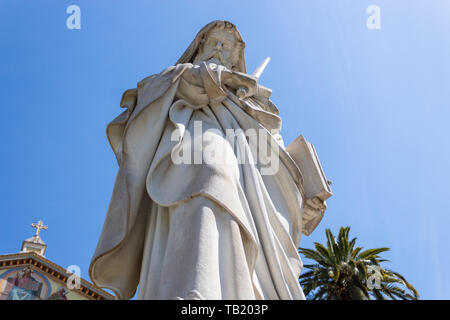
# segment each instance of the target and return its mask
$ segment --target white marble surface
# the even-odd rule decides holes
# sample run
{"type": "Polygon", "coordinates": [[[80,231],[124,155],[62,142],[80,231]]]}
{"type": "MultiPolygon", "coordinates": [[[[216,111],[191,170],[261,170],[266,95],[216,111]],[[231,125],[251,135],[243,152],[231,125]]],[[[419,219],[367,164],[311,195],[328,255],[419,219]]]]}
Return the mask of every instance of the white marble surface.
{"type": "Polygon", "coordinates": [[[302,218],[304,203],[308,203],[309,214],[323,214],[323,201],[301,198],[304,192],[297,166],[285,149],[279,147],[282,140],[280,133],[281,123],[276,107],[268,99],[266,90],[258,90],[257,79],[246,73],[244,54],[245,45],[237,29],[230,23],[217,21],[203,28],[175,66],[169,68],[140,82],[137,88],[125,92],[121,104],[126,110],[108,125],[108,137],[120,165],[110,205],[100,239],[90,267],[90,277],[96,285],[112,289],[120,299],[131,299],[139,283],[138,299],[305,299],[297,280],[303,265],[297,253],[303,227],[302,218]],[[256,130],[272,133],[259,136],[279,157],[277,170],[270,174],[261,174],[261,168],[271,161],[266,154],[254,146],[244,134],[236,134],[234,149],[226,138],[226,130],[256,130]],[[174,163],[173,155],[187,147],[188,142],[194,156],[200,154],[201,164],[174,163]],[[195,143],[196,125],[202,123],[200,143],[195,143]],[[221,163],[206,160],[220,150],[221,163]],[[245,96],[238,98],[235,92],[245,87],[245,96]],[[172,135],[177,130],[179,136],[172,135]]]}

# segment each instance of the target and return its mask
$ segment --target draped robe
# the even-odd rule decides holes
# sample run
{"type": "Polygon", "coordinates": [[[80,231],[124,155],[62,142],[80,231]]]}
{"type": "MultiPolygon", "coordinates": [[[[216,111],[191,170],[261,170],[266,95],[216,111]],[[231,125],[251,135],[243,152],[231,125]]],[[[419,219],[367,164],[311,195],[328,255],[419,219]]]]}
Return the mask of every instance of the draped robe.
{"type": "Polygon", "coordinates": [[[302,264],[297,252],[302,232],[302,200],[300,171],[283,147],[280,138],[281,121],[273,104],[258,102],[255,98],[243,103],[220,82],[220,72],[213,73],[214,65],[185,63],[170,67],[160,74],[149,77],[140,82],[137,89],[129,90],[124,93],[121,106],[128,109],[108,125],[107,134],[120,166],[104,226],[89,271],[92,280],[97,286],[112,289],[120,300],[132,298],[139,284],[138,299],[305,299],[298,280],[302,264]],[[279,153],[279,168],[272,174],[261,174],[263,165],[268,163],[268,155],[250,142],[243,133],[249,129],[262,130],[270,148],[279,153]],[[174,164],[172,154],[184,148],[186,143],[192,144],[193,150],[201,155],[202,164],[174,164]],[[208,152],[220,151],[223,163],[207,162],[208,152]],[[200,143],[192,143],[197,120],[202,123],[200,143]],[[202,81],[197,82],[186,76],[191,69],[199,72],[202,81]],[[227,129],[236,132],[234,146],[224,137],[227,129]],[[178,130],[178,135],[173,135],[174,130],[178,130]]]}

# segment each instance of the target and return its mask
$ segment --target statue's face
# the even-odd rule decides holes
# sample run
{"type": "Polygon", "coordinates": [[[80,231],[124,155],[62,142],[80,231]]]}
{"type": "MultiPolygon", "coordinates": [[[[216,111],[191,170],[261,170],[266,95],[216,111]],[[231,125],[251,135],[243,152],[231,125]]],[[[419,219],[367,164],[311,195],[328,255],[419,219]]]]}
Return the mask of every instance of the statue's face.
{"type": "Polygon", "coordinates": [[[237,57],[238,53],[238,49],[236,36],[234,30],[227,30],[217,28],[213,29],[209,32],[205,41],[201,47],[195,59],[194,58],[194,63],[200,61],[209,61],[221,64],[230,69],[233,65],[237,57]]]}

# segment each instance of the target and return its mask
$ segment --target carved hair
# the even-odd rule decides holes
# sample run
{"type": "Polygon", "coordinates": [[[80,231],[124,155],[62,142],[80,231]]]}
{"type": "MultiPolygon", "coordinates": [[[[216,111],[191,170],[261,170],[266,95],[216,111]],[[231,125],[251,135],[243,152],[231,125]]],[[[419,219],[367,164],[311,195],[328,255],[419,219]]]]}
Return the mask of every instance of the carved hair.
{"type": "Polygon", "coordinates": [[[201,47],[206,40],[210,31],[214,29],[220,29],[228,31],[234,31],[236,38],[237,42],[237,46],[238,56],[233,58],[233,63],[232,70],[246,73],[245,58],[244,47],[245,49],[245,43],[242,38],[242,37],[234,24],[228,21],[217,20],[212,22],[208,24],[199,31],[195,38],[187,49],[181,57],[177,62],[177,64],[184,63],[193,63],[201,47]]]}

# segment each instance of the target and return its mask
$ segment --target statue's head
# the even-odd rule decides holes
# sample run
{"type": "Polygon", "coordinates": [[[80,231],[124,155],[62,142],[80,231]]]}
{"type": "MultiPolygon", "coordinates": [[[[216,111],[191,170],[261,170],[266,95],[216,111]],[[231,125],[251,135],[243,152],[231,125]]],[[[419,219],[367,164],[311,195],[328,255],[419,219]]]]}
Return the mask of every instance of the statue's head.
{"type": "Polygon", "coordinates": [[[201,61],[212,61],[225,66],[230,69],[231,69],[238,64],[239,57],[243,47],[242,41],[239,41],[239,36],[235,27],[228,23],[223,23],[216,25],[206,33],[200,44],[199,49],[194,59],[194,63],[201,61]]]}
{"type": "Polygon", "coordinates": [[[246,72],[245,67],[245,60],[244,51],[245,45],[240,34],[235,25],[227,21],[215,21],[210,23],[200,30],[196,37],[189,47],[177,63],[187,63],[185,62],[195,63],[201,61],[210,61],[221,64],[234,71],[246,72]]]}

